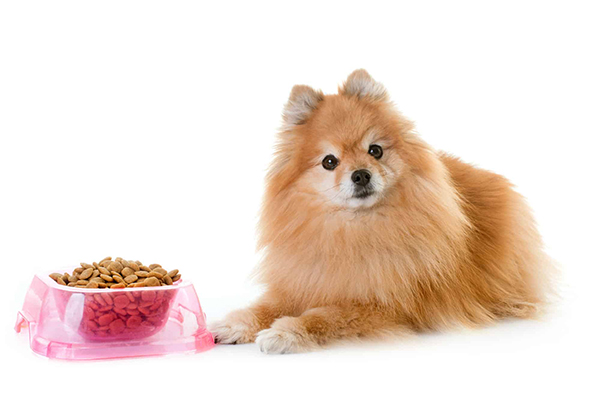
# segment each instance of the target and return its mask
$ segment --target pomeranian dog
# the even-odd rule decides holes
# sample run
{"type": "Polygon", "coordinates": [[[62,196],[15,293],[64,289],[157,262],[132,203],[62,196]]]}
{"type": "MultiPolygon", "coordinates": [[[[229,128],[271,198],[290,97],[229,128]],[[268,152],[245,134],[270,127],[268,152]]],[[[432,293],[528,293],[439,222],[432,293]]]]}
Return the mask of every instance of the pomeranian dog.
{"type": "Polygon", "coordinates": [[[395,110],[384,87],[362,69],[352,73],[336,95],[326,95],[307,86],[295,85],[283,113],[283,123],[274,160],[267,175],[266,190],[259,228],[259,247],[265,253],[256,275],[266,287],[264,294],[249,308],[235,311],[211,327],[217,342],[234,344],[256,342],[264,353],[289,353],[315,349],[336,341],[442,329],[458,325],[478,326],[508,317],[531,318],[543,307],[549,287],[549,260],[545,254],[530,211],[524,200],[504,177],[472,166],[451,155],[434,151],[414,132],[414,125],[395,110]]]}

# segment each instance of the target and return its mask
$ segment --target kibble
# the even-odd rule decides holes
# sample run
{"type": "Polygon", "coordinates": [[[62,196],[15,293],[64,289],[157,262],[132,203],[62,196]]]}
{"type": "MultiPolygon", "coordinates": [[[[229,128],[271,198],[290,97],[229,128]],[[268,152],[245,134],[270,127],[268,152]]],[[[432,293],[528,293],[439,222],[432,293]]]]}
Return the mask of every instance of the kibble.
{"type": "Polygon", "coordinates": [[[176,284],[181,278],[178,269],[168,271],[158,264],[151,264],[147,266],[138,261],[125,260],[119,257],[114,259],[107,257],[91,264],[83,263],[71,273],[53,273],[48,275],[58,284],[83,290],[96,289],[86,294],[80,328],[80,332],[88,337],[103,340],[114,338],[146,337],[161,328],[167,322],[171,302],[176,292],[148,290],[128,291],[128,288],[157,287],[176,284]],[[113,291],[103,289],[123,289],[113,291]]]}
{"type": "Polygon", "coordinates": [[[167,285],[171,285],[179,280],[181,276],[178,269],[174,269],[168,272],[159,264],[151,264],[148,266],[143,265],[140,261],[128,261],[118,257],[114,260],[110,257],[106,257],[100,261],[91,264],[80,262],[81,266],[74,269],[72,274],[64,273],[53,273],[48,276],[61,285],[72,287],[96,289],[103,289],[107,288],[116,289],[121,289],[131,287],[150,287],[167,285]]]}
{"type": "Polygon", "coordinates": [[[80,280],[85,280],[91,277],[94,271],[94,269],[95,268],[91,267],[86,269],[78,275],[80,280]]]}

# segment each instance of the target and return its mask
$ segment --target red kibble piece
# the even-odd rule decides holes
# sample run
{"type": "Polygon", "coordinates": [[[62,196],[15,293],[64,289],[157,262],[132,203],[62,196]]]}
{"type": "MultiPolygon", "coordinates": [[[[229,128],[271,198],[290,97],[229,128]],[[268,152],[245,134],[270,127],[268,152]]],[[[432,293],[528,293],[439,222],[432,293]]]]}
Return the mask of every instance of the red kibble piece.
{"type": "Polygon", "coordinates": [[[108,305],[112,305],[113,304],[113,300],[110,294],[106,293],[101,293],[101,296],[108,305]]]}
{"type": "Polygon", "coordinates": [[[104,300],[100,294],[94,294],[94,296],[93,296],[96,302],[101,306],[106,306],[107,304],[104,300]]]}
{"type": "Polygon", "coordinates": [[[129,306],[130,302],[129,298],[125,295],[121,295],[117,296],[113,299],[115,308],[125,308],[128,304],[129,306]]]}
{"type": "Polygon", "coordinates": [[[110,333],[113,334],[118,334],[122,333],[125,328],[125,323],[120,319],[116,319],[110,323],[110,333]]]}
{"type": "Polygon", "coordinates": [[[132,294],[131,292],[127,292],[125,293],[128,298],[130,301],[131,302],[135,302],[135,298],[132,294]]]}
{"type": "Polygon", "coordinates": [[[149,315],[150,313],[150,312],[147,308],[139,307],[138,309],[141,313],[145,315],[149,315]]]}
{"type": "Polygon", "coordinates": [[[130,303],[127,307],[127,309],[135,309],[137,308],[137,304],[135,303],[130,303]]]}
{"type": "Polygon", "coordinates": [[[146,290],[141,293],[141,297],[142,301],[147,302],[152,302],[155,300],[156,296],[156,292],[154,291],[150,291],[146,290]]]}
{"type": "Polygon", "coordinates": [[[114,312],[121,315],[128,315],[126,310],[122,308],[116,308],[115,307],[114,312]]]}
{"type": "Polygon", "coordinates": [[[87,322],[87,326],[90,330],[94,331],[98,329],[98,325],[95,321],[91,320],[90,320],[88,321],[87,322]]]}
{"type": "Polygon", "coordinates": [[[103,307],[98,310],[100,312],[106,312],[112,310],[112,306],[108,305],[103,307]]]}
{"type": "Polygon", "coordinates": [[[104,330],[99,330],[95,332],[97,336],[107,337],[109,333],[104,330]]]}
{"type": "Polygon", "coordinates": [[[151,305],[149,309],[153,311],[157,309],[161,306],[161,303],[159,302],[154,303],[152,306],[151,305]]]}
{"type": "Polygon", "coordinates": [[[148,308],[154,304],[153,302],[146,301],[142,301],[141,303],[140,301],[139,307],[146,308],[148,308]]]}
{"type": "Polygon", "coordinates": [[[99,326],[98,329],[100,331],[106,331],[110,329],[109,325],[105,325],[107,326],[99,326]]]}
{"type": "Polygon", "coordinates": [[[85,306],[83,311],[83,315],[85,319],[90,320],[95,318],[95,314],[93,309],[87,306],[85,306]]]}
{"type": "Polygon", "coordinates": [[[114,319],[114,318],[113,314],[112,314],[108,313],[110,314],[105,314],[98,318],[98,323],[102,326],[108,326],[114,319]]]}
{"type": "Polygon", "coordinates": [[[138,315],[141,313],[136,309],[128,309],[127,312],[130,315],[138,315]]]}
{"type": "Polygon", "coordinates": [[[91,301],[85,303],[87,304],[87,305],[94,310],[98,310],[99,308],[99,307],[95,302],[91,301]]]}
{"type": "Polygon", "coordinates": [[[127,327],[131,328],[135,328],[139,327],[142,322],[142,318],[138,316],[134,315],[132,317],[131,315],[127,321],[127,327]]]}

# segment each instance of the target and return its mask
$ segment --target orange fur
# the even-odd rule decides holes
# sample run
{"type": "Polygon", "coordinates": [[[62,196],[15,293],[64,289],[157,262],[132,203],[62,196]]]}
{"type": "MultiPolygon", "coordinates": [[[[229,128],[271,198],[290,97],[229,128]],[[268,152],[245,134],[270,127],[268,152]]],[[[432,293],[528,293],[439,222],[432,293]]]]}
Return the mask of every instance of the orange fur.
{"type": "Polygon", "coordinates": [[[268,177],[261,219],[259,248],[265,253],[257,273],[259,280],[266,285],[266,292],[252,307],[231,314],[214,328],[217,340],[226,343],[258,342],[263,351],[276,353],[309,350],[339,339],[375,336],[390,332],[434,330],[459,325],[482,325],[504,317],[532,317],[544,303],[548,289],[548,261],[531,215],[524,200],[503,177],[467,164],[455,157],[434,151],[413,132],[413,125],[392,107],[383,88],[364,71],[360,70],[353,73],[337,95],[325,95],[305,86],[294,87],[284,115],[287,124],[280,134],[277,152],[268,177]],[[379,177],[382,189],[374,203],[344,204],[341,186],[348,173],[359,168],[367,168],[379,177]],[[341,162],[334,171],[325,171],[321,165],[322,157],[333,148],[341,162]],[[378,161],[366,153],[364,146],[373,142],[383,143],[384,156],[378,161]]]}

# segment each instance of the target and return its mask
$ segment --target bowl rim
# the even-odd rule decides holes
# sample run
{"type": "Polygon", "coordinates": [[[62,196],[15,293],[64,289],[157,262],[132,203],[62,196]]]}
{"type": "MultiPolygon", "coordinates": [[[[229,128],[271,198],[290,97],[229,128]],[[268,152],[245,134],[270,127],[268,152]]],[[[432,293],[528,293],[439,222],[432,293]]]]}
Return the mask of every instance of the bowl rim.
{"type": "Polygon", "coordinates": [[[56,273],[58,271],[48,272],[49,273],[42,272],[35,275],[40,280],[50,287],[70,292],[81,293],[113,293],[138,291],[159,290],[178,290],[176,289],[187,287],[193,284],[189,281],[181,279],[172,285],[160,286],[138,287],[130,287],[114,289],[108,288],[79,288],[61,285],[48,276],[52,273],[56,273]]]}

